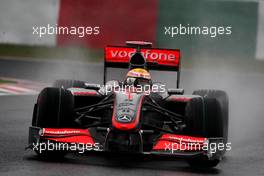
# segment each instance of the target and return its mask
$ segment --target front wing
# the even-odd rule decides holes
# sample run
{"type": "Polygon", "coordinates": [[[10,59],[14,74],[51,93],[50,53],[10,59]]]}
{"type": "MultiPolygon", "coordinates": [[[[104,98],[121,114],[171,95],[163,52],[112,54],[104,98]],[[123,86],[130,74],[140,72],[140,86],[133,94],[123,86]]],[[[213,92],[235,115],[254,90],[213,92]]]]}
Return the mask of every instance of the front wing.
{"type": "MultiPolygon", "coordinates": [[[[28,148],[30,148],[39,152],[46,150],[62,150],[70,152],[75,152],[82,153],[91,151],[102,152],[106,152],[104,144],[96,140],[96,136],[92,136],[89,129],[60,128],[49,128],[29,127],[29,144],[28,148]]],[[[224,153],[224,150],[219,150],[216,146],[221,143],[223,144],[223,138],[209,138],[197,137],[175,134],[162,134],[154,141],[152,151],[143,151],[142,154],[164,156],[178,158],[189,158],[202,157],[206,156],[210,160],[221,159],[224,153]]]]}

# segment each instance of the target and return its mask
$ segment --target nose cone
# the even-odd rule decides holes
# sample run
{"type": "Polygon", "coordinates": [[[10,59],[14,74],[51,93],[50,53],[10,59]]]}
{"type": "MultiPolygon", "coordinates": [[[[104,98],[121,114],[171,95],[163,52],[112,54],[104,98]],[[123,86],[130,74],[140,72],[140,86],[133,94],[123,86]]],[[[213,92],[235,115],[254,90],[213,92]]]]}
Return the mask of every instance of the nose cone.
{"type": "Polygon", "coordinates": [[[133,131],[138,129],[140,125],[140,115],[142,103],[144,96],[145,95],[127,92],[116,92],[115,95],[115,101],[112,119],[112,124],[114,128],[119,130],[126,131],[133,131]]]}

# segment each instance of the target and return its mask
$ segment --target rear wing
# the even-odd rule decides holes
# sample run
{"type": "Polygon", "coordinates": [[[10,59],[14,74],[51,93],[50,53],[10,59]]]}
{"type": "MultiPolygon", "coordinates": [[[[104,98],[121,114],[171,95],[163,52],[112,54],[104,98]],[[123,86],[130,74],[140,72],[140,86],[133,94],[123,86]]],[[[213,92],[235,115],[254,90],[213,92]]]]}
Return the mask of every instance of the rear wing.
{"type": "Polygon", "coordinates": [[[106,46],[105,48],[104,63],[104,84],[106,83],[106,79],[107,75],[106,75],[108,66],[109,67],[116,68],[129,68],[130,60],[133,55],[137,52],[140,52],[145,59],[146,63],[146,66],[148,70],[154,70],[173,71],[177,72],[177,88],[179,88],[180,74],[180,50],[176,49],[168,49],[150,48],[150,44],[152,43],[146,42],[142,42],[140,43],[135,43],[131,44],[131,43],[127,46],[126,47],[120,46],[106,46]]]}

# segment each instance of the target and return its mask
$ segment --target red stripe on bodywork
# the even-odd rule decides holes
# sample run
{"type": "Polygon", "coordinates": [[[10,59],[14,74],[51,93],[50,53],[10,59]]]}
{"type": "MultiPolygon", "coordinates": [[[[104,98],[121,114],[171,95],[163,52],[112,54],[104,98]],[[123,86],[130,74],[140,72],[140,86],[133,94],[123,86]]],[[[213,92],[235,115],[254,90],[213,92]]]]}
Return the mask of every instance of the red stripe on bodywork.
{"type": "Polygon", "coordinates": [[[207,139],[208,138],[196,137],[182,135],[166,134],[164,134],[158,139],[152,150],[174,150],[187,151],[202,150],[202,148],[207,139]]]}
{"type": "Polygon", "coordinates": [[[43,128],[43,133],[40,135],[44,138],[48,140],[52,140],[57,142],[76,143],[82,143],[87,144],[85,143],[93,144],[95,143],[89,131],[85,129],[81,129],[63,128],[43,128]]]}
{"type": "Polygon", "coordinates": [[[185,97],[181,96],[172,95],[168,97],[167,100],[170,101],[185,102],[187,102],[191,100],[193,98],[189,97],[185,97]]]}
{"type": "Polygon", "coordinates": [[[88,95],[97,95],[97,92],[72,92],[73,95],[85,96],[88,95]]]}

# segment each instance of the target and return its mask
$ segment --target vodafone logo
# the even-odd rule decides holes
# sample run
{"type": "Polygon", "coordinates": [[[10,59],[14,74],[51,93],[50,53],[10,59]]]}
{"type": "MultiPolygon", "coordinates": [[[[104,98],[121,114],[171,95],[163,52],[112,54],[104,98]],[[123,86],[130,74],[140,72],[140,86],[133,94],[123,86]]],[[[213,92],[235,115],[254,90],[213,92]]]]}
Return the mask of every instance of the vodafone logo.
{"type": "MultiPolygon", "coordinates": [[[[162,65],[166,65],[177,66],[179,63],[180,56],[180,52],[179,50],[159,49],[141,49],[141,53],[145,59],[149,62],[157,62],[162,65]]],[[[121,47],[106,47],[105,50],[105,56],[106,61],[111,62],[128,62],[129,60],[133,55],[136,51],[137,50],[133,48],[121,47]]]]}
{"type": "Polygon", "coordinates": [[[125,58],[130,57],[128,58],[132,57],[132,56],[135,52],[137,50],[132,51],[118,50],[111,50],[110,53],[111,53],[111,57],[115,58],[119,57],[117,58],[125,58]]]}
{"type": "MultiPolygon", "coordinates": [[[[152,60],[165,60],[174,61],[176,58],[175,54],[169,54],[165,52],[154,52],[149,49],[144,50],[146,51],[141,51],[141,55],[142,54],[144,58],[152,60]]],[[[136,50],[131,51],[121,50],[114,50],[116,51],[111,50],[111,57],[116,58],[127,58],[127,57],[131,58],[136,51],[136,50]]]]}

